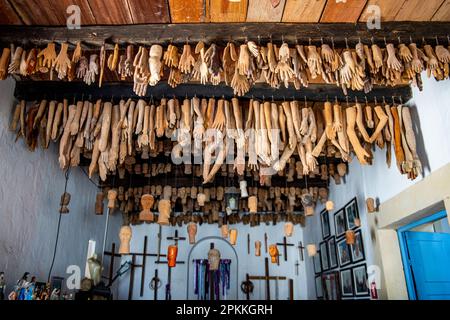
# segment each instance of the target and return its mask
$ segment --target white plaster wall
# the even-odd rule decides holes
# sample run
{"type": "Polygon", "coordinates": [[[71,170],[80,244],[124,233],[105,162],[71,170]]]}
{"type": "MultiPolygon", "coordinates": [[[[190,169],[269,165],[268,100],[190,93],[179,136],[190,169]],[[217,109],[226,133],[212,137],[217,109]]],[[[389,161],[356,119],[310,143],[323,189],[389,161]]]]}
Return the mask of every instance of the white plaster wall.
{"type": "MultiPolygon", "coordinates": [[[[413,99],[407,103],[412,108],[411,112],[416,132],[417,146],[419,155],[424,167],[424,176],[412,181],[408,180],[406,176],[400,174],[395,163],[395,156],[393,151],[391,168],[387,168],[385,160],[385,150],[377,149],[374,155],[374,165],[362,167],[356,159],[349,166],[349,173],[342,185],[336,185],[332,179],[330,186],[330,197],[334,201],[336,210],[330,213],[330,220],[331,230],[334,230],[334,213],[341,208],[356,195],[362,224],[363,240],[367,265],[371,265],[376,261],[373,243],[377,241],[375,231],[370,229],[364,200],[369,197],[377,198],[382,203],[390,199],[407,188],[420,181],[425,177],[450,162],[450,150],[448,125],[450,121],[450,81],[443,81],[439,82],[426,78],[426,74],[423,74],[424,84],[424,92],[413,88],[413,99]]],[[[305,243],[317,243],[321,241],[321,233],[320,218],[318,213],[315,217],[308,219],[305,229],[305,243]]],[[[307,265],[308,283],[308,299],[315,299],[314,274],[310,258],[307,265]]],[[[321,208],[315,211],[320,212],[321,208]]]]}
{"type": "MultiPolygon", "coordinates": [[[[252,228],[248,225],[238,224],[229,227],[238,229],[238,239],[235,248],[239,259],[238,274],[238,280],[234,273],[236,262],[231,250],[227,248],[219,241],[214,241],[217,249],[225,253],[222,258],[232,258],[231,269],[231,287],[234,291],[230,290],[229,299],[236,299],[234,284],[238,286],[238,300],[244,300],[245,296],[239,288],[247,272],[251,275],[264,275],[264,258],[269,256],[269,265],[270,275],[277,276],[283,276],[294,279],[294,299],[307,299],[305,262],[299,261],[299,275],[295,276],[295,264],[299,257],[298,249],[294,247],[288,247],[288,261],[284,262],[284,257],[280,257],[280,266],[270,263],[270,256],[264,252],[264,232],[268,234],[268,244],[282,242],[284,234],[283,223],[279,223],[275,226],[269,226],[263,225],[252,228]],[[262,244],[260,257],[254,256],[254,244],[255,240],[260,240],[262,244]],[[247,252],[247,233],[250,233],[250,256],[247,252]]],[[[158,276],[162,281],[162,285],[158,292],[158,300],[165,300],[165,286],[167,282],[167,264],[155,265],[155,257],[148,257],[145,278],[144,295],[140,298],[141,269],[136,269],[134,281],[133,299],[153,300],[153,290],[149,289],[149,284],[154,275],[154,270],[158,267],[158,276]]],[[[157,253],[157,242],[158,224],[144,225],[134,226],[131,247],[131,252],[142,252],[144,236],[148,235],[148,252],[157,253]]],[[[187,262],[189,252],[192,247],[188,241],[186,226],[180,227],[162,227],[163,232],[161,252],[166,254],[168,245],[174,243],[165,238],[172,235],[178,230],[179,236],[186,237],[186,241],[179,241],[178,260],[187,262]]],[[[187,264],[178,264],[172,271],[172,299],[177,300],[186,299],[187,273],[187,264]]],[[[215,225],[202,224],[198,229],[196,240],[200,241],[203,237],[214,236],[220,236],[220,229],[215,225]]],[[[265,300],[265,282],[253,280],[255,288],[252,300],[265,300]]],[[[119,299],[128,299],[129,273],[120,279],[119,290],[119,299]]],[[[287,238],[287,242],[297,245],[299,241],[303,241],[303,227],[296,225],[292,237],[287,238]]],[[[194,253],[195,257],[191,255],[191,260],[202,257],[207,258],[210,240],[205,245],[199,244],[200,250],[195,249],[194,253]]],[[[289,294],[287,281],[281,280],[278,283],[280,301],[288,299],[289,294]]],[[[193,268],[191,263],[189,289],[192,293],[194,286],[192,280],[193,268]]],[[[275,281],[271,281],[271,298],[275,300],[275,281]]],[[[136,263],[141,264],[141,258],[137,257],[136,263]]],[[[280,254],[283,254],[283,249],[279,246],[280,254]]]]}
{"type": "MultiPolygon", "coordinates": [[[[26,272],[36,276],[39,281],[47,281],[48,274],[54,249],[59,212],[59,201],[65,185],[64,172],[58,167],[57,146],[52,143],[49,150],[38,149],[34,152],[29,151],[21,138],[15,143],[15,134],[8,130],[12,110],[15,104],[13,93],[15,84],[12,79],[0,82],[0,249],[0,270],[5,272],[8,294],[17,280],[26,272]]],[[[93,213],[97,189],[78,167],[71,170],[67,191],[72,195],[69,207],[70,213],[62,216],[59,244],[52,275],[67,278],[66,269],[69,265],[80,265],[82,278],[84,274],[88,242],[91,238],[97,242],[96,252],[100,254],[102,246],[105,216],[97,216],[93,213]]],[[[110,231],[115,236],[120,225],[120,215],[110,218],[110,231]]],[[[109,235],[109,243],[114,237],[109,235]]]]}

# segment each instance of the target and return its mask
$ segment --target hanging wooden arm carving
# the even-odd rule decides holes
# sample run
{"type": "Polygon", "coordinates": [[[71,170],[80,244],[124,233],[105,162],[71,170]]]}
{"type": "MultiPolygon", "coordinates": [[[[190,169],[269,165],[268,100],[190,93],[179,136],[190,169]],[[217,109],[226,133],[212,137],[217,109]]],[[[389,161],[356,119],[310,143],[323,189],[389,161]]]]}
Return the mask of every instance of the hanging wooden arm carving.
{"type": "Polygon", "coordinates": [[[356,114],[357,112],[355,107],[350,107],[346,109],[347,130],[347,134],[349,138],[349,140],[352,145],[356,155],[360,163],[364,165],[368,164],[366,158],[370,158],[370,156],[366,151],[361,145],[356,135],[355,129],[356,119],[356,114]]]}
{"type": "Polygon", "coordinates": [[[112,104],[109,102],[105,102],[103,107],[102,118],[101,130],[100,135],[99,148],[100,152],[105,152],[107,148],[111,122],[112,104]]]}
{"type": "Polygon", "coordinates": [[[378,137],[382,132],[388,121],[388,117],[380,106],[376,106],[375,108],[375,112],[379,120],[379,122],[374,132],[370,138],[369,141],[369,143],[373,143],[378,137]]]}
{"type": "Polygon", "coordinates": [[[326,135],[329,140],[333,140],[336,136],[336,132],[333,125],[333,112],[332,105],[331,103],[327,101],[324,105],[325,130],[326,134],[326,135]]]}
{"type": "Polygon", "coordinates": [[[282,104],[283,110],[286,116],[287,129],[288,133],[288,138],[289,148],[291,149],[295,149],[297,143],[296,138],[295,140],[296,134],[294,128],[292,116],[290,107],[289,102],[283,102],[282,104]]]}
{"type": "Polygon", "coordinates": [[[400,172],[403,172],[402,168],[405,160],[405,155],[402,146],[402,142],[401,131],[398,112],[396,107],[394,106],[390,108],[393,120],[394,140],[394,149],[396,158],[397,166],[400,172]]]}
{"type": "Polygon", "coordinates": [[[155,123],[155,120],[156,108],[154,104],[153,103],[150,107],[149,120],[149,146],[151,151],[154,151],[156,148],[155,144],[156,142],[155,123]]]}
{"type": "Polygon", "coordinates": [[[297,101],[292,101],[290,104],[292,117],[293,119],[294,130],[297,137],[297,141],[300,141],[302,137],[301,134],[301,118],[299,110],[299,106],[297,101]]]}
{"type": "Polygon", "coordinates": [[[55,143],[57,139],[59,134],[59,126],[61,122],[63,107],[63,103],[58,103],[54,118],[52,127],[51,138],[55,143]]]}
{"type": "Polygon", "coordinates": [[[52,130],[53,128],[53,124],[56,106],[56,101],[51,101],[49,105],[49,108],[47,118],[46,131],[45,148],[48,148],[51,137],[52,130]]]}
{"type": "Polygon", "coordinates": [[[412,125],[412,122],[410,113],[410,109],[407,107],[403,107],[402,110],[404,127],[405,129],[405,134],[406,140],[413,157],[413,175],[411,178],[415,178],[420,174],[422,170],[422,166],[421,162],[417,153],[416,140],[412,125]]]}
{"type": "Polygon", "coordinates": [[[358,103],[355,104],[355,105],[357,112],[357,116],[356,121],[358,129],[366,142],[370,142],[370,138],[365,128],[363,121],[363,115],[364,117],[362,106],[358,103]]]}

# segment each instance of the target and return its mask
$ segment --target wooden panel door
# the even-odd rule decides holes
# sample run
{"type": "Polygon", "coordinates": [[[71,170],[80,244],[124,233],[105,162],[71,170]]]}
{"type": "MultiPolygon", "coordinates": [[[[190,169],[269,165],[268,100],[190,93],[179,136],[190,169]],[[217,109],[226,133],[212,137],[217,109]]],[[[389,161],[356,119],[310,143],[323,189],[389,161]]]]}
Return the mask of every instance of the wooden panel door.
{"type": "Polygon", "coordinates": [[[193,23],[208,22],[206,11],[206,5],[207,1],[203,0],[169,0],[170,14],[172,23],[193,23]]]}
{"type": "Polygon", "coordinates": [[[308,23],[319,22],[321,16],[325,5],[327,1],[325,0],[286,0],[285,10],[282,18],[282,22],[303,22],[308,23]]]}
{"type": "Polygon", "coordinates": [[[168,4],[167,4],[166,0],[154,0],[150,1],[146,0],[126,0],[128,4],[131,14],[132,21],[134,24],[157,23],[169,23],[170,21],[168,4]]]}
{"type": "Polygon", "coordinates": [[[375,6],[379,6],[381,11],[381,21],[394,21],[396,16],[404,4],[405,0],[369,0],[361,16],[360,21],[365,22],[370,18],[373,13],[369,11],[369,7],[373,5],[375,6]]]}
{"type": "Polygon", "coordinates": [[[238,2],[231,1],[227,0],[209,0],[210,18],[212,22],[245,22],[246,18],[248,4],[248,0],[242,0],[238,2]]]}
{"type": "Polygon", "coordinates": [[[441,6],[445,0],[406,0],[397,15],[395,19],[397,21],[430,21],[437,11],[441,6]]]}
{"type": "Polygon", "coordinates": [[[358,21],[359,18],[366,4],[367,0],[347,0],[345,3],[343,2],[336,3],[336,1],[327,1],[325,8],[320,21],[323,22],[333,23],[342,22],[352,23],[358,21]]]}
{"type": "Polygon", "coordinates": [[[432,18],[433,21],[450,21],[450,0],[445,0],[445,1],[438,10],[432,18]]]}
{"type": "Polygon", "coordinates": [[[7,0],[0,0],[0,24],[11,25],[22,25],[23,23],[19,16],[16,14],[14,10],[10,4],[7,0]]]}
{"type": "Polygon", "coordinates": [[[285,4],[286,0],[280,0],[277,6],[273,7],[271,0],[249,0],[247,12],[247,22],[280,22],[282,17],[285,4]]]}

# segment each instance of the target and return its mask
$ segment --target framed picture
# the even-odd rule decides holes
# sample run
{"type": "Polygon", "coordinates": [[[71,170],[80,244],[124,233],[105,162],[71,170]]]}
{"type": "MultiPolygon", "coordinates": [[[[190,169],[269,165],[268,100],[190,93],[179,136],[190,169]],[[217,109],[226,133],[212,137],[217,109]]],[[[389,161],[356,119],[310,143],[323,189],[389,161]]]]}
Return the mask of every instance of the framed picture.
{"type": "Polygon", "coordinates": [[[340,291],[339,276],[339,272],[337,271],[333,271],[335,272],[331,272],[323,274],[322,277],[323,289],[324,293],[323,295],[325,300],[339,300],[340,298],[340,291]]]}
{"type": "Polygon", "coordinates": [[[351,245],[350,244],[351,250],[351,256],[353,263],[359,262],[365,259],[363,243],[361,231],[359,230],[355,232],[355,243],[351,245]]]}
{"type": "Polygon", "coordinates": [[[322,228],[322,233],[323,239],[325,239],[329,237],[331,233],[330,226],[329,216],[329,212],[326,210],[325,210],[320,213],[321,226],[322,228]]]}
{"type": "Polygon", "coordinates": [[[344,211],[342,209],[337,212],[334,215],[335,232],[336,238],[338,238],[344,235],[346,230],[344,211]]]}
{"type": "Polygon", "coordinates": [[[352,270],[353,269],[349,268],[348,269],[344,269],[340,271],[340,277],[341,293],[342,297],[352,297],[354,296],[353,285],[353,277],[352,270]]]}
{"type": "Polygon", "coordinates": [[[320,243],[320,254],[322,269],[322,271],[325,271],[329,269],[329,263],[328,254],[327,241],[324,241],[320,243]]]}
{"type": "Polygon", "coordinates": [[[323,299],[323,292],[322,279],[320,275],[319,275],[315,277],[315,283],[316,295],[317,299],[323,299]]]}
{"type": "Polygon", "coordinates": [[[313,256],[313,260],[314,270],[316,274],[320,274],[322,271],[321,261],[320,256],[319,254],[315,254],[317,255],[313,256]]]}
{"type": "Polygon", "coordinates": [[[347,245],[345,238],[340,240],[337,243],[337,248],[339,265],[342,267],[347,265],[351,263],[351,256],[350,249],[349,245],[347,245]]]}
{"type": "Polygon", "coordinates": [[[359,224],[356,224],[354,220],[359,219],[359,215],[356,198],[353,199],[353,200],[348,203],[345,207],[345,217],[346,221],[347,229],[354,229],[359,227],[359,224]]]}
{"type": "Polygon", "coordinates": [[[333,237],[327,240],[328,250],[329,260],[328,258],[329,264],[329,269],[333,269],[337,267],[338,267],[337,251],[336,246],[336,239],[337,238],[333,237]]]}
{"type": "Polygon", "coordinates": [[[362,296],[369,296],[369,290],[367,284],[367,273],[366,264],[364,264],[355,267],[354,266],[352,270],[353,276],[354,290],[355,296],[361,297],[362,296]]]}

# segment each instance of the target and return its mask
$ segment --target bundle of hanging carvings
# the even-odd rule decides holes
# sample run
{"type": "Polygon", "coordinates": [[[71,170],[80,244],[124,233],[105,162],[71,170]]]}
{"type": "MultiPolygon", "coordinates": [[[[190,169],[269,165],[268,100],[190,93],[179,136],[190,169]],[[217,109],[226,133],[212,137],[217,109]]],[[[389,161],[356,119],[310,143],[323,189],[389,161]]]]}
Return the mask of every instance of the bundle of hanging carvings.
{"type": "Polygon", "coordinates": [[[101,87],[103,82],[106,68],[115,73],[122,81],[130,80],[134,81],[134,92],[140,96],[145,96],[148,86],[156,86],[166,71],[168,72],[168,83],[173,87],[189,81],[198,81],[202,84],[218,85],[223,82],[232,87],[236,95],[241,96],[246,94],[255,83],[264,82],[275,88],[292,85],[297,89],[308,86],[310,81],[321,78],[325,83],[332,84],[342,88],[346,94],[348,89],[370,92],[374,84],[393,86],[404,83],[410,83],[422,89],[421,71],[426,70],[428,75],[440,80],[449,78],[450,51],[436,40],[436,47],[423,43],[422,49],[412,42],[408,44],[400,42],[397,47],[392,43],[386,43],[385,49],[375,44],[367,45],[359,41],[353,50],[347,46],[342,50],[335,48],[333,44],[289,46],[285,41],[280,47],[270,41],[265,47],[250,40],[239,46],[230,41],[224,49],[213,43],[208,46],[202,42],[197,43],[194,50],[187,43],[181,49],[170,43],[165,50],[161,45],[139,46],[137,53],[134,45],[129,45],[122,51],[117,43],[111,52],[107,52],[105,44],[101,47],[100,52],[83,54],[81,43],[77,44],[71,55],[68,43],[62,43],[57,54],[56,43],[50,42],[45,49],[35,48],[26,50],[21,47],[4,48],[0,60],[0,79],[5,79],[8,74],[17,74],[25,77],[38,73],[49,74],[51,80],[55,71],[59,79],[75,80],[80,79],[90,85],[96,82],[101,87]]]}
{"type": "Polygon", "coordinates": [[[258,173],[260,185],[270,185],[271,176],[285,170],[288,163],[290,168],[300,171],[305,175],[319,174],[319,164],[317,158],[322,155],[336,158],[344,162],[351,162],[353,152],[362,165],[373,163],[373,146],[385,149],[387,166],[391,165],[393,147],[397,166],[400,172],[414,180],[421,171],[421,164],[417,154],[415,136],[409,108],[402,105],[363,105],[357,102],[351,106],[343,106],[337,102],[312,105],[296,101],[270,102],[251,99],[245,108],[244,102],[234,98],[230,101],[223,99],[200,99],[195,97],[181,101],[174,99],[163,99],[159,101],[123,100],[116,104],[99,100],[95,102],[81,101],[69,105],[68,100],[60,102],[43,100],[38,103],[19,102],[15,108],[10,129],[25,140],[30,149],[34,150],[40,140],[42,146],[46,149],[51,141],[59,142],[59,161],[61,168],[80,165],[81,154],[90,160],[89,177],[98,172],[102,181],[106,180],[108,174],[126,170],[130,173],[136,171],[136,158],[147,159],[162,154],[171,155],[173,163],[186,163],[189,170],[192,157],[200,157],[203,183],[210,183],[224,164],[231,164],[239,177],[249,170],[258,173]],[[291,161],[294,155],[298,155],[298,161],[291,161]]]}

